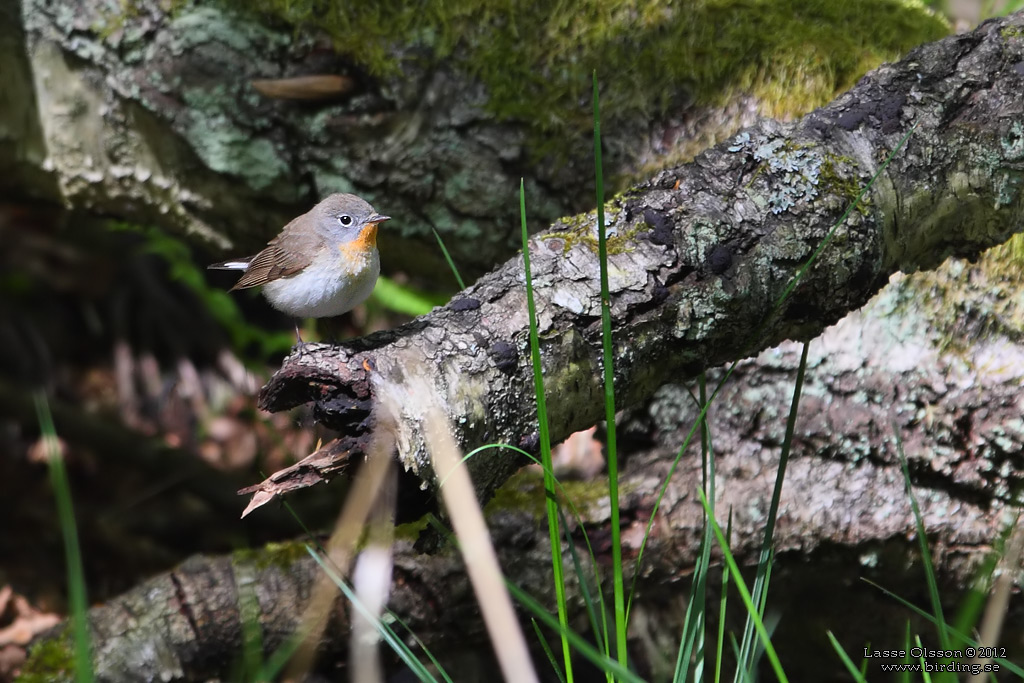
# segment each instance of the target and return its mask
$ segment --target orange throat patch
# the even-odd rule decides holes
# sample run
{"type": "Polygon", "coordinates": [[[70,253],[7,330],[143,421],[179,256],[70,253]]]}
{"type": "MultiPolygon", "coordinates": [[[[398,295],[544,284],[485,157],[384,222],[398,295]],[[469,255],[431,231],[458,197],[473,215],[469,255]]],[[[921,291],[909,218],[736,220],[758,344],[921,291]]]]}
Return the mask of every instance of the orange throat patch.
{"type": "Polygon", "coordinates": [[[376,240],[378,223],[369,223],[362,229],[357,237],[349,242],[339,246],[339,249],[345,257],[350,260],[357,256],[364,255],[368,252],[376,248],[376,240]]]}
{"type": "Polygon", "coordinates": [[[357,243],[363,249],[375,248],[378,225],[378,223],[368,223],[361,231],[358,237],[353,242],[354,247],[357,243]]]}

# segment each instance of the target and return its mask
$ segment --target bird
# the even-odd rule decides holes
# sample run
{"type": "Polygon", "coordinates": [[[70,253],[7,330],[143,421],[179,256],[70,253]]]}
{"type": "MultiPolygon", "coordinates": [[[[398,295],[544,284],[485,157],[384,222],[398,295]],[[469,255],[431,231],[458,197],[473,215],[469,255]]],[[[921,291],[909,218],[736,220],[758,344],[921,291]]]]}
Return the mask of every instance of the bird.
{"type": "MultiPolygon", "coordinates": [[[[328,196],[306,213],[294,219],[256,255],[211,264],[208,269],[245,271],[230,291],[262,286],[263,295],[273,307],[297,319],[332,317],[346,313],[370,296],[379,277],[380,265],[376,241],[378,225],[391,219],[378,213],[368,202],[353,194],[337,193],[328,196]]],[[[296,337],[302,344],[297,321],[296,337]]]]}

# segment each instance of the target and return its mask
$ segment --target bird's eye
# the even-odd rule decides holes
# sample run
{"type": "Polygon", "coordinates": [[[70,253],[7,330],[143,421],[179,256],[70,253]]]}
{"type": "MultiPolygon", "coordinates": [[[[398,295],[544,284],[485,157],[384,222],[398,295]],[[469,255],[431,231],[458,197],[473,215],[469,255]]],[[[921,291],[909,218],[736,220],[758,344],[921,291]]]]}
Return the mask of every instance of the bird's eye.
{"type": "Polygon", "coordinates": [[[347,226],[351,225],[353,221],[352,217],[346,214],[338,216],[338,220],[341,225],[347,226]]]}

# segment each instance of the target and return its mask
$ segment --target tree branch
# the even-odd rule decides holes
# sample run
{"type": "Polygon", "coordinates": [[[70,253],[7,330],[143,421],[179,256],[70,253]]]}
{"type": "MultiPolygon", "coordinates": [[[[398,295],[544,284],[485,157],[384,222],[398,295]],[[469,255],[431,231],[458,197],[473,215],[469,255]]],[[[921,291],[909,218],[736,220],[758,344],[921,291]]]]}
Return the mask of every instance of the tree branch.
{"type": "MultiPolygon", "coordinates": [[[[790,125],[767,121],[700,155],[693,163],[667,171],[612,200],[607,206],[616,391],[622,405],[636,404],[669,379],[678,380],[790,339],[808,339],[868,300],[894,272],[934,267],[952,254],[971,258],[1021,229],[1024,132],[1020,119],[1024,86],[1024,14],[987,22],[973,32],[917,48],[900,62],[877,69],[833,103],[790,125]],[[780,308],[775,307],[790,283],[912,125],[916,129],[780,308]]],[[[535,403],[531,388],[521,256],[504,264],[441,308],[405,326],[340,346],[307,346],[292,354],[260,394],[261,407],[275,412],[312,400],[323,423],[350,435],[373,429],[369,411],[376,383],[402,383],[402,356],[411,352],[423,359],[463,446],[505,442],[534,452],[537,446],[535,403]]],[[[594,214],[563,219],[530,241],[546,386],[552,439],[560,439],[601,419],[599,294],[594,214]]],[[[486,497],[522,463],[502,451],[478,453],[469,463],[479,493],[486,497]]],[[[404,465],[429,484],[434,485],[412,397],[399,440],[404,465]]],[[[287,489],[288,472],[279,473],[274,493],[287,489]]]]}

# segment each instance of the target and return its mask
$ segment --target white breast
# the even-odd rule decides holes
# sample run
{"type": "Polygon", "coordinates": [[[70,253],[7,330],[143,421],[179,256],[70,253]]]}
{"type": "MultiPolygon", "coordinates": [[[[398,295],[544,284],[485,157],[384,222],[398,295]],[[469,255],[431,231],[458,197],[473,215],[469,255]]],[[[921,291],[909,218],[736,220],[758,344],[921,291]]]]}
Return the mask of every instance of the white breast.
{"type": "Polygon", "coordinates": [[[347,312],[369,297],[373,290],[379,274],[379,257],[376,249],[359,255],[345,267],[339,251],[326,249],[308,266],[298,274],[269,282],[263,288],[264,294],[272,306],[285,313],[298,318],[316,318],[337,316],[347,312]]]}

